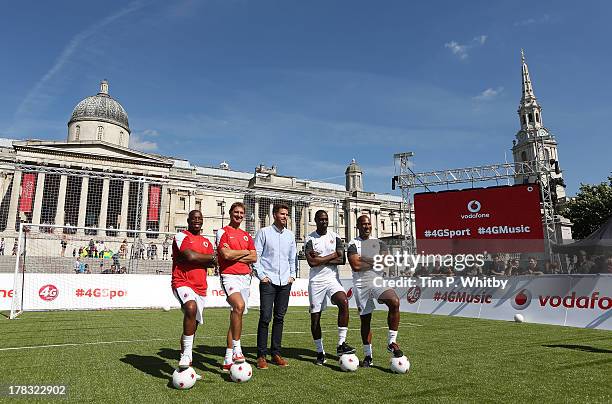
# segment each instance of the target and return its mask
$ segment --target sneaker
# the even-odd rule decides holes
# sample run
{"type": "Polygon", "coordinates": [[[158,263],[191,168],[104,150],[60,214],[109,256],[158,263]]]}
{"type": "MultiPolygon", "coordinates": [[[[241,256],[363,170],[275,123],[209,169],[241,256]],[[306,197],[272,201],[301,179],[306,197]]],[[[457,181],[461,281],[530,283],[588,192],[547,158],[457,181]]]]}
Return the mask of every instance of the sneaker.
{"type": "Polygon", "coordinates": [[[230,364],[223,363],[222,367],[222,371],[227,372],[229,372],[230,368],[232,367],[233,363],[228,363],[230,364]]]}
{"type": "Polygon", "coordinates": [[[233,363],[235,363],[240,364],[245,362],[245,358],[243,354],[241,353],[239,354],[234,354],[232,358],[233,363]]]}
{"type": "Polygon", "coordinates": [[[352,347],[345,342],[342,343],[342,344],[337,347],[337,355],[340,356],[344,355],[345,354],[354,354],[356,351],[356,349],[352,347]]]}
{"type": "Polygon", "coordinates": [[[288,366],[288,362],[279,355],[277,354],[273,355],[272,356],[272,363],[278,366],[282,367],[286,367],[288,366]]]}
{"type": "Polygon", "coordinates": [[[394,343],[389,344],[387,348],[388,351],[392,353],[395,358],[399,358],[403,356],[404,356],[403,352],[399,347],[397,343],[393,342],[394,343]]]}
{"type": "Polygon", "coordinates": [[[186,369],[190,367],[191,365],[191,358],[187,355],[183,353],[182,353],[180,357],[179,364],[179,366],[178,364],[179,369],[186,369]]]}
{"type": "Polygon", "coordinates": [[[256,367],[259,369],[268,369],[268,365],[265,357],[262,356],[257,358],[256,367]]]}
{"type": "Polygon", "coordinates": [[[326,363],[326,357],[324,352],[319,352],[318,354],[317,352],[317,357],[315,363],[316,365],[320,365],[321,366],[326,363]]]}
{"type": "Polygon", "coordinates": [[[202,378],[202,376],[197,373],[196,374],[194,370],[194,372],[196,381],[199,380],[203,379],[202,378]]]}
{"type": "Polygon", "coordinates": [[[365,368],[368,368],[373,366],[373,358],[370,356],[365,356],[361,366],[365,368]]]}

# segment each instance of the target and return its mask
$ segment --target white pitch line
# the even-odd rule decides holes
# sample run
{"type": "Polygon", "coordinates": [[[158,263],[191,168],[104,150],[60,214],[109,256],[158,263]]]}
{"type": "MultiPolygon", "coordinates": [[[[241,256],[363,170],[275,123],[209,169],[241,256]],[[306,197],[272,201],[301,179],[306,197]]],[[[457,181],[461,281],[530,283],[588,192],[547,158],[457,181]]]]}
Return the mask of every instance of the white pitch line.
{"type": "MultiPolygon", "coordinates": [[[[0,348],[0,351],[11,351],[33,349],[38,349],[58,347],[73,347],[97,345],[104,345],[122,343],[136,343],[162,341],[175,340],[176,336],[171,338],[154,338],[150,339],[128,340],[103,341],[93,342],[74,343],[54,344],[31,346],[0,348]]],[[[197,339],[206,339],[227,337],[225,335],[217,335],[213,336],[207,335],[202,336],[197,339]]],[[[283,334],[311,334],[307,331],[284,331],[283,334]]],[[[255,332],[250,334],[242,334],[243,337],[248,336],[257,336],[255,332]]],[[[323,333],[337,332],[337,330],[322,330],[323,333]]],[[[422,326],[422,325],[407,323],[402,325],[422,326]]],[[[388,327],[373,327],[370,329],[385,329],[388,327]]],[[[361,331],[358,329],[349,329],[349,331],[361,331]]]]}

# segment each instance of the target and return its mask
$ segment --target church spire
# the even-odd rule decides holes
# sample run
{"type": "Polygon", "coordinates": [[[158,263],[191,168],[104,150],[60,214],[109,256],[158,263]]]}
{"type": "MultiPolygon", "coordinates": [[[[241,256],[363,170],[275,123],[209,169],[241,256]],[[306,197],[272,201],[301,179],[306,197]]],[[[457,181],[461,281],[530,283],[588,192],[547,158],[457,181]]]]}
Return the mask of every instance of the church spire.
{"type": "Polygon", "coordinates": [[[543,127],[542,123],[541,110],[534,93],[529,71],[525,58],[524,50],[521,48],[522,74],[522,94],[518,110],[518,114],[520,119],[522,130],[531,130],[543,127]]]}

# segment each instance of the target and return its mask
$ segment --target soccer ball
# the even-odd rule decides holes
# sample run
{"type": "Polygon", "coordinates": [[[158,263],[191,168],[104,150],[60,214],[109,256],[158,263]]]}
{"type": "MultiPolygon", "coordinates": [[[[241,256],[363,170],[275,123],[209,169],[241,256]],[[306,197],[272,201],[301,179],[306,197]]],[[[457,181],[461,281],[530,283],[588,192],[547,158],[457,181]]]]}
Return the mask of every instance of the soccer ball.
{"type": "Polygon", "coordinates": [[[357,370],[359,366],[359,361],[358,357],[354,354],[345,354],[341,356],[340,355],[339,364],[340,367],[343,371],[348,372],[353,372],[357,370]]]}
{"type": "Polygon", "coordinates": [[[163,311],[167,312],[170,311],[170,306],[164,306],[162,307],[163,311]]]}
{"type": "Polygon", "coordinates": [[[407,357],[403,356],[399,358],[392,357],[390,361],[390,369],[395,373],[401,374],[406,373],[409,371],[410,367],[410,363],[407,357]]]}
{"type": "Polygon", "coordinates": [[[248,382],[251,378],[253,374],[251,365],[245,362],[237,364],[233,364],[230,369],[230,375],[231,379],[235,382],[240,383],[248,382]]]}
{"type": "Polygon", "coordinates": [[[521,323],[524,322],[524,318],[522,314],[518,313],[514,315],[514,321],[517,322],[521,323]]]}
{"type": "Polygon", "coordinates": [[[172,376],[172,382],[174,387],[178,389],[184,390],[189,389],[194,386],[196,380],[196,376],[195,372],[193,368],[189,367],[189,368],[183,370],[177,369],[174,372],[172,376]]]}

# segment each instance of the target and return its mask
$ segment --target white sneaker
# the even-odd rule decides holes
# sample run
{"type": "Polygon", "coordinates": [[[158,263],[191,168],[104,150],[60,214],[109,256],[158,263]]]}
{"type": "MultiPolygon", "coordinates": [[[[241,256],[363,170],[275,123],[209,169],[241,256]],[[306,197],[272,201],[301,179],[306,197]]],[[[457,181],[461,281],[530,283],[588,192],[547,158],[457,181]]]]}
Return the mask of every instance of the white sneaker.
{"type": "Polygon", "coordinates": [[[195,378],[197,380],[201,380],[202,378],[202,376],[197,373],[196,374],[194,370],[195,378]]]}
{"type": "Polygon", "coordinates": [[[186,369],[190,367],[191,365],[191,358],[189,355],[182,353],[179,362],[179,369],[186,369]]]}

